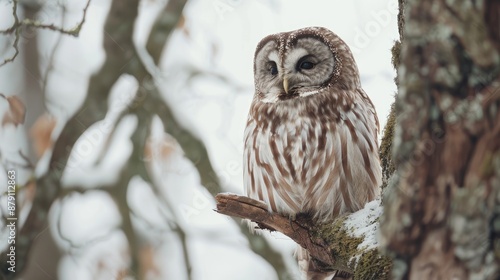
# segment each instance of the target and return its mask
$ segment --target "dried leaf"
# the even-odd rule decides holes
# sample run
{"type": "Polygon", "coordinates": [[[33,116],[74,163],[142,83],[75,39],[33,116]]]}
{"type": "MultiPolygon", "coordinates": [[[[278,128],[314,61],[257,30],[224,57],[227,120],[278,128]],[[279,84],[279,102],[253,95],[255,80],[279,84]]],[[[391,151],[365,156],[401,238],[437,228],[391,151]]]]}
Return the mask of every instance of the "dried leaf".
{"type": "Polygon", "coordinates": [[[51,137],[54,128],[56,124],[56,119],[50,114],[47,113],[40,116],[36,121],[31,128],[29,133],[32,140],[32,144],[36,154],[39,159],[42,156],[46,150],[53,146],[53,141],[51,137]]]}
{"type": "Polygon", "coordinates": [[[145,158],[144,160],[148,162],[154,159],[164,160],[168,158],[175,150],[177,146],[177,144],[173,138],[168,135],[164,135],[163,139],[156,139],[154,140],[150,138],[147,141],[144,152],[145,158]]]}
{"type": "Polygon", "coordinates": [[[190,37],[190,33],[189,30],[186,25],[186,17],[185,19],[184,15],[181,15],[179,19],[177,24],[177,28],[181,30],[188,38],[190,37]]]}
{"type": "Polygon", "coordinates": [[[16,96],[10,96],[6,97],[2,95],[7,101],[9,104],[9,109],[2,119],[2,126],[5,126],[7,124],[12,124],[17,127],[17,125],[22,124],[24,123],[25,119],[26,109],[24,103],[16,96]]]}
{"type": "Polygon", "coordinates": [[[155,276],[160,276],[160,272],[156,264],[155,259],[155,252],[153,247],[148,245],[141,248],[140,247],[139,255],[140,273],[142,277],[139,279],[144,279],[151,278],[151,277],[146,277],[152,274],[155,276]]]}

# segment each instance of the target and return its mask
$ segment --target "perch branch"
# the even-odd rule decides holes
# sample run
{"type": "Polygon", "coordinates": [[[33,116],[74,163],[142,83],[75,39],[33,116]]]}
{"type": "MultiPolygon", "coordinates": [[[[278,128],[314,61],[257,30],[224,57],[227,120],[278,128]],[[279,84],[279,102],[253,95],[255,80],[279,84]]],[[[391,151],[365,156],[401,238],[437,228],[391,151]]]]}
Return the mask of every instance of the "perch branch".
{"type": "Polygon", "coordinates": [[[283,233],[308,251],[313,258],[316,271],[330,271],[337,270],[337,276],[355,280],[374,279],[390,279],[390,273],[392,265],[391,259],[379,253],[376,235],[379,217],[383,210],[379,199],[366,204],[364,208],[348,215],[341,216],[329,223],[316,223],[306,215],[297,215],[295,220],[277,213],[268,212],[268,206],[264,203],[247,197],[226,193],[216,195],[218,213],[248,219],[256,223],[260,228],[283,233]]]}
{"type": "Polygon", "coordinates": [[[217,212],[223,214],[251,220],[256,223],[261,228],[280,232],[289,237],[309,252],[311,256],[322,262],[328,266],[335,266],[335,260],[332,256],[327,243],[313,234],[311,230],[311,224],[299,218],[295,220],[277,213],[272,213],[267,210],[268,206],[264,203],[244,196],[239,196],[234,194],[224,193],[216,195],[217,207],[217,212]]]}

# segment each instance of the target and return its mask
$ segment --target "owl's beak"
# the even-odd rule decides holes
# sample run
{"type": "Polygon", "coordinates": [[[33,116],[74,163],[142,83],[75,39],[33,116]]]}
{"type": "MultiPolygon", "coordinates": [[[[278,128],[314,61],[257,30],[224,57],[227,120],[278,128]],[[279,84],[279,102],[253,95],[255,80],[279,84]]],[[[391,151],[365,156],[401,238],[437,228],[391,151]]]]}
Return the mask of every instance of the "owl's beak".
{"type": "Polygon", "coordinates": [[[287,77],[285,76],[283,79],[283,87],[285,91],[286,94],[288,94],[289,89],[289,85],[287,77]]]}

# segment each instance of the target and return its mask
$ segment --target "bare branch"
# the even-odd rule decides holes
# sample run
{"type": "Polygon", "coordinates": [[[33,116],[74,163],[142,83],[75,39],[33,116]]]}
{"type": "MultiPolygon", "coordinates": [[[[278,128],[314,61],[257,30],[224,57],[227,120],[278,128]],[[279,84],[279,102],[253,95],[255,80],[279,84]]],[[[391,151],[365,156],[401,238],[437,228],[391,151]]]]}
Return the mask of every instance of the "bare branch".
{"type": "MultiPolygon", "coordinates": [[[[75,27],[68,29],[63,28],[55,25],[53,24],[43,24],[37,21],[31,20],[33,19],[24,19],[20,22],[21,26],[32,27],[33,27],[41,29],[46,29],[58,32],[63,34],[70,35],[76,37],[78,37],[82,27],[85,22],[86,18],[86,14],[91,1],[92,0],[88,0],[83,10],[83,15],[81,20],[75,27]]],[[[16,27],[19,28],[20,26],[16,27]]]]}
{"type": "Polygon", "coordinates": [[[19,54],[19,38],[21,37],[19,33],[20,33],[20,29],[16,29],[15,31],[16,33],[15,37],[14,42],[12,45],[12,46],[14,49],[14,53],[11,57],[4,59],[4,60],[1,64],[0,62],[0,67],[4,65],[13,61],[14,61],[19,54]]]}
{"type": "Polygon", "coordinates": [[[20,38],[20,32],[23,27],[32,27],[40,29],[46,29],[54,31],[71,36],[78,37],[82,28],[84,23],[85,23],[87,11],[89,7],[91,0],[88,0],[83,10],[83,15],[81,20],[75,27],[68,29],[51,24],[44,24],[38,21],[30,19],[24,19],[20,21],[17,15],[18,0],[13,0],[13,12],[14,22],[12,26],[7,29],[0,30],[0,34],[8,35],[9,34],[15,33],[15,39],[13,45],[15,52],[11,57],[7,58],[1,63],[0,62],[0,67],[8,63],[13,62],[18,55],[19,54],[19,50],[18,46],[20,38]]]}
{"type": "Polygon", "coordinates": [[[8,29],[4,30],[0,30],[0,34],[10,34],[14,32],[15,32],[15,39],[13,45],[13,47],[15,51],[14,55],[9,58],[5,59],[4,60],[0,65],[0,67],[4,65],[13,61],[18,56],[19,52],[19,50],[18,45],[20,37],[19,19],[17,15],[17,1],[13,1],[13,10],[14,24],[8,29]]]}
{"type": "Polygon", "coordinates": [[[13,12],[14,22],[12,26],[7,29],[3,30],[0,30],[0,34],[10,34],[14,32],[17,28],[19,25],[19,20],[17,16],[17,0],[14,0],[13,3],[13,12]]]}

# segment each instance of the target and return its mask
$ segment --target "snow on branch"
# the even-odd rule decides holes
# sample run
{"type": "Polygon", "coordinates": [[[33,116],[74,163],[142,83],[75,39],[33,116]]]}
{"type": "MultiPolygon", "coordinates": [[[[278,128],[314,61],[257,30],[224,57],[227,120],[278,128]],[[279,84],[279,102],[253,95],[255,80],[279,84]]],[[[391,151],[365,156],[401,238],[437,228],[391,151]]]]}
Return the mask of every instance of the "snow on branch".
{"type": "Polygon", "coordinates": [[[250,220],[256,223],[262,229],[280,232],[289,237],[309,252],[312,257],[318,261],[319,268],[326,271],[338,270],[350,275],[351,279],[388,279],[392,264],[389,258],[380,254],[376,237],[379,224],[379,217],[382,213],[382,208],[379,199],[366,204],[365,208],[357,212],[339,217],[331,223],[325,224],[316,224],[306,215],[297,215],[295,219],[276,213],[267,211],[268,207],[265,203],[243,196],[227,193],[220,193],[216,197],[218,213],[250,220]]]}

